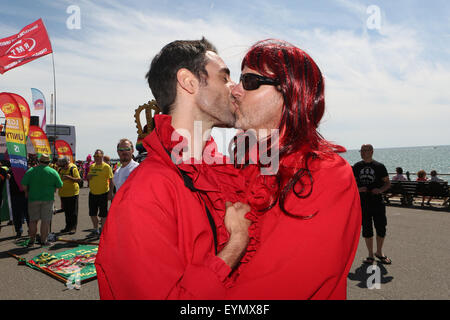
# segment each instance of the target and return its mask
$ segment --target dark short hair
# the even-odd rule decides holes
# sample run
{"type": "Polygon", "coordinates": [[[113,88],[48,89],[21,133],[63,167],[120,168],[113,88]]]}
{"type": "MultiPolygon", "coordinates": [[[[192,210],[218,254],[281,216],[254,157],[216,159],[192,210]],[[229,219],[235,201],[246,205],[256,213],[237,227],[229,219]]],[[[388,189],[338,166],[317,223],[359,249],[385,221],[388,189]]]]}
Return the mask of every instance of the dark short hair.
{"type": "Polygon", "coordinates": [[[162,49],[153,59],[151,63],[150,68],[146,76],[149,86],[155,99],[163,114],[170,114],[174,102],[176,97],[176,86],[177,82],[176,75],[179,69],[184,68],[190,71],[202,82],[206,81],[208,75],[206,69],[207,60],[205,55],[207,51],[211,51],[217,53],[217,49],[207,40],[204,37],[200,40],[180,40],[174,41],[166,45],[162,49]]]}
{"type": "Polygon", "coordinates": [[[396,170],[396,171],[398,174],[402,174],[403,173],[403,169],[401,167],[397,167],[396,170]]]}
{"type": "Polygon", "coordinates": [[[101,156],[104,156],[104,154],[103,150],[99,149],[96,149],[94,153],[94,155],[98,152],[99,152],[103,155],[101,156]]]}
{"type": "Polygon", "coordinates": [[[58,162],[60,162],[61,164],[65,164],[63,165],[70,163],[69,157],[68,156],[64,156],[60,158],[59,157],[58,162]]]}

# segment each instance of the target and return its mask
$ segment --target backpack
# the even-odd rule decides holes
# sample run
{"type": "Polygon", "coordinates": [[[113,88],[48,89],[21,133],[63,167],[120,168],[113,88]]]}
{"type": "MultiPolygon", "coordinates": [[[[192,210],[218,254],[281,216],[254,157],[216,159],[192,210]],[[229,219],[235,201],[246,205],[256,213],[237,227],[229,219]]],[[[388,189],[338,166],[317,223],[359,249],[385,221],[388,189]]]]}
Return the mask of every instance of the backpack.
{"type": "MultiPolygon", "coordinates": [[[[74,177],[73,172],[73,171],[75,167],[73,165],[72,167],[71,165],[70,170],[69,172],[70,176],[74,177]]],[[[78,182],[78,184],[80,188],[80,190],[83,186],[84,181],[81,178],[80,176],[81,182],[78,182]]],[[[61,168],[58,168],[58,172],[60,175],[61,169],[61,168]]]]}

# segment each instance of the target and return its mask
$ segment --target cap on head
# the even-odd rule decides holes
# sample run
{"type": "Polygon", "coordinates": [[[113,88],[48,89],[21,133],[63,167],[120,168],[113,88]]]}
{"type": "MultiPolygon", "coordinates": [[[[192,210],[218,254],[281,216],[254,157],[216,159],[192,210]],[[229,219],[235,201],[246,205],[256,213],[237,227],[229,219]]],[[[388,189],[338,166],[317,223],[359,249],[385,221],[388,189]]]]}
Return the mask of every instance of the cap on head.
{"type": "Polygon", "coordinates": [[[39,162],[46,164],[50,163],[50,159],[49,155],[45,154],[41,154],[40,159],[39,157],[39,162]]]}

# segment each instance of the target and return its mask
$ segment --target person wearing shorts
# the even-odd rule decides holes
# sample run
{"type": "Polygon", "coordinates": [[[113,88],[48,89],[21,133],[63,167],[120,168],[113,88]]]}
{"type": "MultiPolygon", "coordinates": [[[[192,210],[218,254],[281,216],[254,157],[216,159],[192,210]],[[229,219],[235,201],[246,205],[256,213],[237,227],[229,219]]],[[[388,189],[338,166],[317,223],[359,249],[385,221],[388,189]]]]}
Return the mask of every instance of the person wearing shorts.
{"type": "Polygon", "coordinates": [[[356,163],[353,167],[353,171],[358,187],[360,195],[362,214],[362,235],[365,240],[369,254],[363,263],[372,264],[375,260],[374,256],[378,258],[383,264],[391,264],[391,260],[383,254],[382,250],[386,233],[387,222],[385,205],[382,198],[382,193],[390,188],[390,182],[388,173],[386,168],[382,163],[378,162],[373,159],[373,146],[369,144],[363,144],[360,150],[362,161],[356,163]],[[373,224],[375,227],[376,233],[377,251],[373,253],[373,224]]]}
{"type": "Polygon", "coordinates": [[[70,162],[70,160],[66,155],[58,160],[58,172],[63,182],[63,187],[59,191],[62,209],[58,212],[64,211],[66,224],[64,228],[59,233],[65,233],[74,234],[76,231],[78,219],[78,210],[79,186],[79,182],[82,181],[76,165],[70,162]]]}
{"type": "Polygon", "coordinates": [[[49,233],[53,212],[54,195],[55,191],[63,186],[63,184],[57,171],[50,167],[49,168],[50,158],[47,154],[42,154],[39,159],[39,165],[31,168],[27,171],[22,179],[21,183],[25,192],[25,195],[28,199],[29,227],[29,232],[30,240],[27,246],[33,246],[34,244],[37,231],[37,225],[39,221],[41,221],[40,230],[41,246],[49,246],[47,239],[49,233]]]}
{"type": "Polygon", "coordinates": [[[95,162],[90,166],[88,177],[90,190],[89,197],[89,215],[91,218],[93,225],[93,234],[99,236],[102,229],[99,229],[99,221],[98,217],[100,217],[100,225],[103,226],[107,216],[108,206],[108,200],[112,200],[113,182],[113,174],[110,166],[103,161],[104,154],[102,150],[97,149],[94,154],[94,158],[95,162]]]}

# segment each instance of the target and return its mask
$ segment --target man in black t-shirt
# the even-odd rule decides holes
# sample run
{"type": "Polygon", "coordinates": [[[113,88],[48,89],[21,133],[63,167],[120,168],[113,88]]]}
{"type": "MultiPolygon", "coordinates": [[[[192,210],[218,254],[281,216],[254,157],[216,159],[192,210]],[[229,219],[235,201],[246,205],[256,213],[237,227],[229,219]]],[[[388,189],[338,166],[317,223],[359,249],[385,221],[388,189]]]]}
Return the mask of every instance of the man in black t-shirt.
{"type": "Polygon", "coordinates": [[[387,223],[385,206],[382,197],[382,193],[391,187],[388,173],[385,166],[381,163],[373,160],[373,146],[369,144],[361,145],[360,153],[363,160],[353,165],[353,170],[357,183],[360,194],[362,213],[362,223],[363,235],[370,255],[363,262],[371,264],[375,261],[374,256],[378,258],[383,264],[391,264],[391,260],[383,254],[382,249],[386,232],[386,227],[387,223]],[[374,255],[373,248],[373,233],[372,220],[375,227],[377,235],[376,239],[377,245],[377,250],[374,255]]]}

